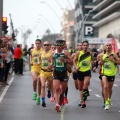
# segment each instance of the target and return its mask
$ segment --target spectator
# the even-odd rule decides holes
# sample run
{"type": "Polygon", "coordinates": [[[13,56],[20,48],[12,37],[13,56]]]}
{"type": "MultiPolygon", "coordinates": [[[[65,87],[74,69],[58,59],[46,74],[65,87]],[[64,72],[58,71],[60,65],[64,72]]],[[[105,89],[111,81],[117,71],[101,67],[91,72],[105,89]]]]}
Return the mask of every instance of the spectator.
{"type": "Polygon", "coordinates": [[[94,56],[96,58],[98,54],[98,52],[96,46],[97,45],[93,45],[93,48],[91,50],[93,54],[93,58],[94,56]]]}
{"type": "Polygon", "coordinates": [[[14,62],[15,74],[18,74],[19,70],[19,65],[20,67],[19,63],[20,65],[20,58],[22,54],[22,51],[20,47],[20,44],[18,44],[16,48],[14,50],[14,62]]]}
{"type": "Polygon", "coordinates": [[[6,49],[7,54],[6,58],[5,62],[6,60],[5,65],[5,69],[4,74],[5,72],[4,77],[4,83],[5,85],[9,85],[7,82],[8,75],[11,64],[12,60],[13,60],[13,56],[11,51],[11,47],[8,43],[7,47],[7,51],[6,49]]]}
{"type": "Polygon", "coordinates": [[[31,46],[28,50],[28,53],[30,57],[30,53],[31,49],[35,48],[34,47],[34,44],[31,44],[31,46]]]}
{"type": "Polygon", "coordinates": [[[19,74],[22,75],[23,75],[23,55],[22,44],[20,44],[20,48],[22,52],[22,53],[20,57],[20,61],[19,70],[19,74]]]}
{"type": "Polygon", "coordinates": [[[27,59],[28,49],[27,51],[28,47],[26,44],[23,50],[24,54],[24,55],[27,59]]]}
{"type": "Polygon", "coordinates": [[[95,64],[92,64],[92,69],[94,73],[96,71],[94,70],[93,69],[96,63],[97,59],[98,52],[96,46],[97,45],[93,45],[93,48],[91,50],[93,54],[93,57],[95,64]]]}

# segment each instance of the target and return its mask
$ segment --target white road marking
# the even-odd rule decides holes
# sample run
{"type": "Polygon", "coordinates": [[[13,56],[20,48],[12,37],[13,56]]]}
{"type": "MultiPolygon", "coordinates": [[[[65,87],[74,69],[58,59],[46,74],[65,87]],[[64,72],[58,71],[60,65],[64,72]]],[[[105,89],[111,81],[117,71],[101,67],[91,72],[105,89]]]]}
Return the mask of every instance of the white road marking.
{"type": "Polygon", "coordinates": [[[6,86],[2,93],[0,97],[0,103],[1,103],[7,91],[14,79],[14,77],[12,77],[9,82],[8,84],[10,84],[6,86]]]}
{"type": "Polygon", "coordinates": [[[94,95],[97,97],[102,97],[100,95],[96,94],[94,95]]]}
{"type": "Polygon", "coordinates": [[[118,85],[117,84],[113,84],[113,86],[118,87],[118,85]]]}

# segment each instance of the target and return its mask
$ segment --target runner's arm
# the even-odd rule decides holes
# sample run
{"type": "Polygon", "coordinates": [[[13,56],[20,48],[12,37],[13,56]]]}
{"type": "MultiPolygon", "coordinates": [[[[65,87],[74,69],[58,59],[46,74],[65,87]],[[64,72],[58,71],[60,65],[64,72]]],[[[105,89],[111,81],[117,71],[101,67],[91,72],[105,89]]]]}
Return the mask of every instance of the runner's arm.
{"type": "Polygon", "coordinates": [[[78,68],[77,65],[78,60],[79,52],[77,52],[74,57],[73,62],[75,68],[78,68]]]}

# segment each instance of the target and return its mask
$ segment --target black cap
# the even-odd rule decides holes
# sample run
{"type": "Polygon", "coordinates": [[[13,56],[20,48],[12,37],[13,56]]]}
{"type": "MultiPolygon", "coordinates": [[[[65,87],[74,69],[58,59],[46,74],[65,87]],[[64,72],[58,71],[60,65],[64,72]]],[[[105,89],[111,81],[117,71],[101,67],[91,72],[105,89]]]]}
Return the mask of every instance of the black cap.
{"type": "Polygon", "coordinates": [[[55,41],[57,42],[55,43],[62,43],[62,45],[65,41],[66,40],[59,39],[55,41]]]}

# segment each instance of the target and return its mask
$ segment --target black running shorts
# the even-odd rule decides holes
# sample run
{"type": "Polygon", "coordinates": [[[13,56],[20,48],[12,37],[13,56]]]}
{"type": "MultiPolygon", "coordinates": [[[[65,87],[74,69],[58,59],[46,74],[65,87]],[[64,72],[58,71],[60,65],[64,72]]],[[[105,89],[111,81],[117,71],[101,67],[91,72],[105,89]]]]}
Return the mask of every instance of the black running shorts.
{"type": "Polygon", "coordinates": [[[73,72],[72,74],[73,80],[77,80],[77,72],[73,72]]]}
{"type": "Polygon", "coordinates": [[[111,76],[103,75],[101,76],[106,76],[109,83],[110,82],[114,82],[115,78],[115,76],[111,76]]]}
{"type": "Polygon", "coordinates": [[[68,76],[67,71],[60,71],[54,70],[53,73],[53,80],[59,80],[65,82],[69,81],[68,80],[68,76]]]}
{"type": "Polygon", "coordinates": [[[91,77],[91,71],[89,70],[90,71],[80,72],[82,71],[77,71],[77,74],[78,80],[83,81],[85,76],[86,78],[87,76],[91,77]]]}

